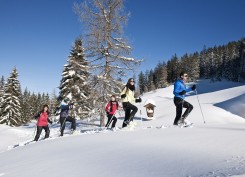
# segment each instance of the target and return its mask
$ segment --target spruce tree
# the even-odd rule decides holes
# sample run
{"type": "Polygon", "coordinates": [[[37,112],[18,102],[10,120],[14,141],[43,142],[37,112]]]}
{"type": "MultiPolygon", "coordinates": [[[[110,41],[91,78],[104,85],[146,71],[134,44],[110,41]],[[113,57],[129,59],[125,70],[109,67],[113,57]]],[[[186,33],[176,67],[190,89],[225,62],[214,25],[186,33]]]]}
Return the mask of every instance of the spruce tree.
{"type": "Polygon", "coordinates": [[[3,94],[4,92],[5,80],[3,75],[0,81],[0,94],[3,94]]]}
{"type": "Polygon", "coordinates": [[[55,114],[56,108],[59,107],[60,102],[59,102],[57,97],[56,90],[54,89],[51,94],[50,103],[50,111],[52,115],[55,114]]]}
{"type": "Polygon", "coordinates": [[[4,77],[3,75],[0,81],[0,116],[1,118],[2,110],[2,106],[3,100],[4,90],[5,82],[4,77]]]}
{"type": "Polygon", "coordinates": [[[240,55],[240,64],[239,73],[238,82],[245,81],[245,38],[243,38],[242,40],[241,38],[240,45],[240,53],[239,51],[240,55]]]}
{"type": "Polygon", "coordinates": [[[21,97],[21,117],[22,123],[28,123],[33,117],[32,113],[31,112],[30,97],[31,97],[30,93],[27,88],[24,91],[24,92],[21,97]]]}
{"type": "Polygon", "coordinates": [[[39,112],[41,108],[40,109],[41,103],[40,105],[40,100],[39,100],[41,96],[39,95],[41,94],[36,95],[35,93],[32,93],[30,97],[30,102],[29,100],[30,104],[30,115],[31,115],[30,119],[33,120],[35,115],[39,112]]]}
{"type": "Polygon", "coordinates": [[[64,98],[69,94],[70,94],[72,102],[76,103],[74,104],[72,113],[74,118],[75,117],[86,118],[89,114],[91,111],[91,102],[90,91],[91,89],[89,79],[90,74],[89,71],[89,64],[85,56],[85,54],[81,38],[80,38],[76,40],[74,45],[72,49],[68,60],[68,64],[64,66],[64,71],[62,75],[63,77],[60,84],[60,95],[63,99],[64,98]]]}
{"type": "Polygon", "coordinates": [[[178,78],[179,74],[181,71],[182,70],[181,67],[180,63],[176,54],[167,62],[167,69],[168,73],[167,75],[169,84],[170,83],[176,82],[174,81],[178,78]]]}
{"type": "Polygon", "coordinates": [[[200,64],[199,66],[200,62],[199,59],[199,55],[196,51],[190,58],[190,64],[191,62],[190,71],[189,73],[191,81],[196,81],[200,76],[200,64]]]}
{"type": "Polygon", "coordinates": [[[140,93],[141,94],[145,93],[144,92],[144,82],[145,78],[144,80],[144,75],[142,71],[141,71],[138,77],[139,77],[138,81],[138,85],[140,93]]]}
{"type": "Polygon", "coordinates": [[[152,68],[149,73],[148,80],[148,91],[152,91],[156,89],[154,82],[154,74],[152,68]]]}
{"type": "Polygon", "coordinates": [[[19,75],[16,68],[14,68],[5,86],[5,91],[3,97],[4,100],[2,104],[2,113],[0,121],[1,124],[4,124],[12,126],[17,126],[21,125],[22,121],[21,120],[21,111],[20,98],[21,96],[20,83],[18,80],[18,75],[19,75]]]}

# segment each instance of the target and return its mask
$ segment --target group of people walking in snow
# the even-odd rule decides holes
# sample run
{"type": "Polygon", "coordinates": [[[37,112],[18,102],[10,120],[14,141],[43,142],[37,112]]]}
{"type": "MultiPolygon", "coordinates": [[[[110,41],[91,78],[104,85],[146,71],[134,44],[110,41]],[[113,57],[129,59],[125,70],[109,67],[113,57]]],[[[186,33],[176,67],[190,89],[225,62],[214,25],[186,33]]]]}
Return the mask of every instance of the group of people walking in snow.
{"type": "MultiPolygon", "coordinates": [[[[125,111],[125,117],[122,126],[122,128],[126,127],[132,123],[136,113],[137,113],[138,109],[135,105],[135,103],[141,103],[143,99],[139,98],[135,98],[135,82],[133,78],[130,78],[120,94],[122,101],[122,108],[116,99],[116,95],[112,95],[110,100],[107,104],[105,108],[107,115],[107,122],[105,127],[109,127],[112,122],[111,128],[113,129],[116,127],[117,119],[115,115],[117,110],[121,108],[125,111]]],[[[196,84],[189,88],[186,87],[186,83],[188,79],[188,76],[186,72],[181,72],[179,77],[174,84],[174,92],[173,90],[174,98],[174,103],[176,107],[176,116],[173,125],[175,126],[184,125],[188,125],[187,117],[193,109],[193,106],[189,102],[185,101],[185,96],[187,92],[194,91],[196,88],[196,84]],[[187,108],[186,109],[183,115],[182,112],[183,108],[187,108]]],[[[64,131],[66,122],[71,122],[71,130],[74,131],[76,130],[76,119],[69,116],[69,111],[73,108],[73,104],[69,98],[65,98],[62,102],[60,108],[61,109],[59,123],[60,121],[60,136],[63,136],[64,131]]],[[[45,138],[49,138],[50,129],[49,131],[48,123],[53,123],[49,118],[49,114],[48,105],[44,105],[42,110],[35,117],[38,119],[37,124],[37,128],[36,135],[33,141],[38,141],[43,128],[45,131],[45,138]]]]}

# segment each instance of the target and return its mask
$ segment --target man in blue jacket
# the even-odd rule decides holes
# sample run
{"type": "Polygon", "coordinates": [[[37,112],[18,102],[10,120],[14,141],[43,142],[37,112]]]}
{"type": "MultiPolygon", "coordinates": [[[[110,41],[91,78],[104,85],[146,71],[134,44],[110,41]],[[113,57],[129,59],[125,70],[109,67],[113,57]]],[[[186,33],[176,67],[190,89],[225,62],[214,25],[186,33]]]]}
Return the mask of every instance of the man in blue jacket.
{"type": "Polygon", "coordinates": [[[174,103],[176,107],[176,115],[173,126],[174,125],[186,125],[187,123],[187,121],[185,121],[190,112],[192,111],[193,107],[191,104],[184,100],[185,98],[185,94],[196,89],[196,85],[194,85],[190,88],[186,88],[185,82],[186,83],[188,79],[188,76],[186,72],[181,72],[180,74],[180,78],[177,80],[176,81],[174,85],[174,92],[173,90],[174,96],[174,103]],[[187,108],[183,115],[182,114],[182,110],[183,108],[187,108]]]}
{"type": "Polygon", "coordinates": [[[71,132],[74,132],[76,129],[76,119],[71,117],[70,115],[69,117],[69,110],[72,109],[73,104],[70,100],[69,98],[66,98],[62,101],[61,106],[60,119],[60,123],[61,127],[60,129],[61,133],[60,136],[63,136],[64,128],[65,130],[65,125],[67,121],[70,122],[71,122],[71,132]]]}

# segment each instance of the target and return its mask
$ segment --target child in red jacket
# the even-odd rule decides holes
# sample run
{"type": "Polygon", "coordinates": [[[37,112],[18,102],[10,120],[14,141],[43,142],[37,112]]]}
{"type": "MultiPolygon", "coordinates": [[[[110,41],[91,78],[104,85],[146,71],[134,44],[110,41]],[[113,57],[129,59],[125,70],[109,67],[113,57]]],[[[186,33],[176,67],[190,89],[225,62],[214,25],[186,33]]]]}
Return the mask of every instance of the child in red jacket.
{"type": "Polygon", "coordinates": [[[43,128],[45,131],[45,139],[49,137],[50,131],[48,126],[48,122],[52,124],[52,121],[47,117],[49,116],[48,105],[44,105],[42,111],[41,111],[34,117],[38,119],[37,124],[37,128],[36,135],[34,141],[38,141],[39,138],[41,134],[43,128]]]}
{"type": "Polygon", "coordinates": [[[109,127],[109,126],[112,121],[112,125],[111,127],[112,129],[115,128],[117,120],[117,118],[115,116],[116,112],[119,107],[119,105],[117,101],[116,102],[116,97],[117,96],[113,95],[111,97],[110,103],[109,101],[105,109],[107,113],[108,120],[106,126],[104,127],[109,127]]]}

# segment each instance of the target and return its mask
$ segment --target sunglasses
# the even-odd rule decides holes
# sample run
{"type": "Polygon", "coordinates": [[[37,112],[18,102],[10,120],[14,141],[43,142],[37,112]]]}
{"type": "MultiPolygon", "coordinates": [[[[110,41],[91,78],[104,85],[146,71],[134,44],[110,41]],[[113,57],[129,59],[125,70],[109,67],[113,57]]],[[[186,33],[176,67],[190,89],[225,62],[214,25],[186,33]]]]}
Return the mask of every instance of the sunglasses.
{"type": "Polygon", "coordinates": [[[188,77],[188,75],[184,75],[184,77],[188,77]]]}
{"type": "Polygon", "coordinates": [[[135,81],[131,81],[129,82],[133,82],[135,81]]]}

